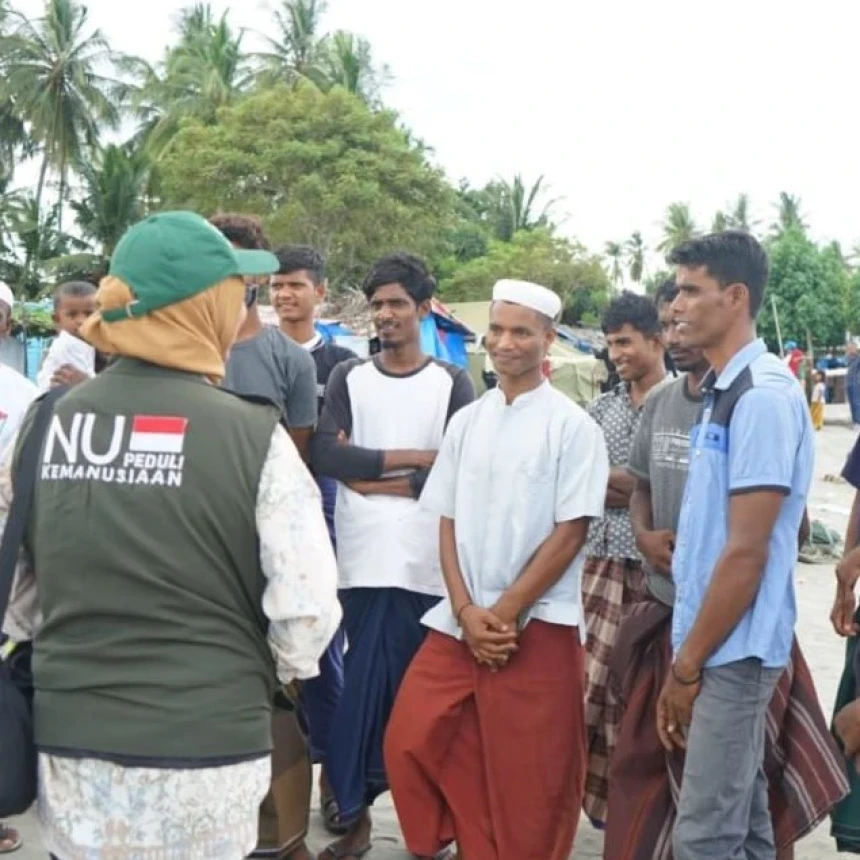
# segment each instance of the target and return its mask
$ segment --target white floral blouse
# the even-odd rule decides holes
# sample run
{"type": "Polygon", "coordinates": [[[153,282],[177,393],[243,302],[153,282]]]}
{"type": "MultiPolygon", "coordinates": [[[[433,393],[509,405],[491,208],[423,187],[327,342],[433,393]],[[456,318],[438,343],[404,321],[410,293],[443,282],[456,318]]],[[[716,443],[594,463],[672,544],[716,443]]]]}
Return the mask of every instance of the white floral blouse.
{"type": "MultiPolygon", "coordinates": [[[[271,775],[269,758],[218,767],[194,769],[131,768],[92,758],[73,759],[41,754],[38,808],[45,848],[62,860],[234,860],[247,856],[257,842],[258,809],[268,789],[271,775]]],[[[259,484],[256,511],[261,567],[267,580],[262,607],[270,623],[268,639],[282,684],[318,675],[318,661],[340,624],[341,612],[336,590],[336,564],[323,517],[319,491],[286,432],[279,426],[273,435],[259,484]]],[[[36,577],[22,556],[2,631],[19,642],[34,637],[40,622],[36,577]]],[[[11,502],[13,441],[0,457],[0,530],[2,534],[11,502]]]]}

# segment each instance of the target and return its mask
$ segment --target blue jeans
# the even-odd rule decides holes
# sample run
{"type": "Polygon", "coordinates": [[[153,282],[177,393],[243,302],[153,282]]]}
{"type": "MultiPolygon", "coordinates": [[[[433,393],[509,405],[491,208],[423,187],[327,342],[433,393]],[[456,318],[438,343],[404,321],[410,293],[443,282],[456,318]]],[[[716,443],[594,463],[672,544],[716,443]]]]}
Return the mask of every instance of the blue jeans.
{"type": "Polygon", "coordinates": [[[775,860],[776,852],[768,798],[768,787],[763,768],[766,713],[782,670],[764,668],[758,659],[748,659],[703,671],[701,692],[694,706],[692,721],[688,734],[685,764],[673,840],[673,860],[775,860]]]}

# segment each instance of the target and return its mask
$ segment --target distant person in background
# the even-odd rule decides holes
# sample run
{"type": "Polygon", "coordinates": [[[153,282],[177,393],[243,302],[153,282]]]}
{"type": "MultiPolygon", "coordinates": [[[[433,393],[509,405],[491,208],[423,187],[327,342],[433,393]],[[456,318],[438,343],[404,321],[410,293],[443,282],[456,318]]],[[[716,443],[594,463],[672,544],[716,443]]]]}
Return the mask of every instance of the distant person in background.
{"type": "Polygon", "coordinates": [[[847,370],[845,380],[846,398],[849,404],[852,424],[855,428],[860,425],[860,356],[857,344],[853,339],[846,344],[846,352],[847,370]]]}
{"type": "MultiPolygon", "coordinates": [[[[242,395],[263,397],[279,405],[290,436],[305,461],[309,458],[309,445],[317,419],[317,394],[316,367],[308,351],[273,326],[265,326],[260,319],[258,305],[259,280],[246,279],[247,316],[229,356],[223,387],[242,395]]],[[[258,219],[249,216],[230,214],[218,214],[210,221],[236,248],[248,250],[269,249],[269,242],[258,219]]]]}
{"type": "Polygon", "coordinates": [[[12,336],[12,314],[15,304],[14,296],[9,286],[0,281],[0,363],[10,367],[20,373],[24,373],[25,367],[24,347],[17,339],[12,336]]]}
{"type": "MultiPolygon", "coordinates": [[[[327,287],[324,258],[311,247],[292,245],[276,251],[280,269],[270,280],[271,302],[278,315],[281,331],[309,352],[316,366],[318,412],[322,411],[325,390],[332,371],[340,362],[357,357],[352,351],[339,345],[319,332],[314,325],[317,307],[325,300],[327,287]]],[[[343,689],[343,659],[345,643],[344,631],[340,628],[320,661],[320,675],[303,683],[301,696],[308,720],[313,763],[323,765],[327,754],[330,726],[343,689]]],[[[321,811],[326,829],[334,835],[343,835],[345,828],[340,824],[338,805],[328,781],[324,765],[321,770],[319,783],[321,811]]],[[[337,483],[332,477],[316,476],[322,494],[324,512],[332,544],[336,546],[334,521],[337,483]]]]}
{"type": "Polygon", "coordinates": [[[810,409],[813,426],[816,431],[821,430],[824,424],[824,418],[826,399],[826,374],[822,371],[816,371],[814,377],[814,382],[812,391],[810,409]]]}
{"type": "Polygon", "coordinates": [[[784,344],[786,354],[784,360],[789,369],[794,376],[799,379],[800,377],[801,366],[806,356],[795,341],[789,341],[784,344]]]}
{"type": "Polygon", "coordinates": [[[78,336],[81,326],[96,310],[96,287],[87,281],[71,281],[61,285],[55,292],[53,318],[57,334],[44,358],[37,377],[37,385],[42,392],[59,385],[74,385],[92,378],[100,367],[96,350],[78,336]]]}

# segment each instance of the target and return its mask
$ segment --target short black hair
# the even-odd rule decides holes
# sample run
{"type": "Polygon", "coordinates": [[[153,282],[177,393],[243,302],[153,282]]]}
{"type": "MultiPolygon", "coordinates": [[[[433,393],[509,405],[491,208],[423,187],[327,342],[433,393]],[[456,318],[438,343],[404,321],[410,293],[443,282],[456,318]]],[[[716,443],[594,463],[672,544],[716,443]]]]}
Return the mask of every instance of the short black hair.
{"type": "Polygon", "coordinates": [[[307,272],[316,286],[322,284],[326,278],[326,262],[322,254],[310,246],[298,245],[288,245],[278,249],[275,253],[279,263],[278,274],[284,275],[303,270],[307,272]]]}
{"type": "Polygon", "coordinates": [[[675,279],[667,279],[658,287],[654,295],[654,302],[659,311],[660,305],[673,303],[679,292],[675,279]]]}
{"type": "Polygon", "coordinates": [[[646,336],[655,336],[660,334],[661,330],[656,305],[651,298],[628,291],[624,291],[612,301],[603,314],[602,323],[603,334],[609,334],[617,332],[625,325],[629,325],[634,329],[646,336]]]}
{"type": "Polygon", "coordinates": [[[53,301],[53,308],[56,313],[63,298],[67,297],[80,298],[84,298],[94,296],[98,289],[92,283],[85,281],[70,281],[61,284],[54,292],[53,301]]]}
{"type": "Polygon", "coordinates": [[[417,257],[406,253],[395,253],[383,257],[376,261],[361,288],[369,301],[378,288],[386,284],[399,283],[417,305],[430,299],[436,290],[436,281],[424,261],[417,257]]]}
{"type": "Polygon", "coordinates": [[[674,265],[692,268],[705,267],[710,276],[716,279],[722,288],[737,283],[745,284],[749,293],[750,313],[754,319],[762,306],[769,269],[766,252],[757,239],[747,232],[738,230],[727,230],[686,241],[675,248],[668,257],[668,262],[674,265]]]}
{"type": "Polygon", "coordinates": [[[220,213],[213,216],[210,221],[230,242],[245,250],[269,250],[270,244],[262,226],[261,220],[256,216],[231,213],[220,213]]]}

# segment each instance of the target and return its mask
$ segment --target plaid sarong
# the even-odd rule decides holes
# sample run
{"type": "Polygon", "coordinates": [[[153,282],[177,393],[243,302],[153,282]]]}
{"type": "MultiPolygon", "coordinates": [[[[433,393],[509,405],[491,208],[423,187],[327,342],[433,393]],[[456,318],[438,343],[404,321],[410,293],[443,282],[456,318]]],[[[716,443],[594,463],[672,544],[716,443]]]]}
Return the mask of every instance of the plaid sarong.
{"type": "Polygon", "coordinates": [[[588,557],[584,565],[582,577],[583,609],[587,629],[586,680],[586,722],[588,749],[588,764],[583,804],[583,809],[593,822],[605,823],[608,792],[609,761],[617,739],[620,711],[608,705],[606,693],[610,661],[622,621],[631,607],[643,602],[647,596],[644,573],[639,562],[634,560],[588,557]]]}
{"type": "MultiPolygon", "coordinates": [[[[609,805],[604,854],[614,860],[672,860],[671,840],[684,765],[683,750],[667,754],[659,741],[656,726],[656,702],[671,666],[671,609],[653,601],[636,607],[623,627],[611,662],[608,698],[623,714],[617,746],[611,763],[609,805]]],[[[848,791],[844,762],[828,730],[808,666],[795,639],[789,666],[780,678],[767,714],[764,768],[770,785],[770,804],[777,846],[781,849],[790,846],[817,826],[848,791]]]]}

